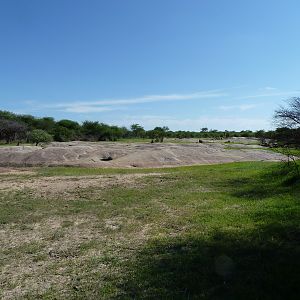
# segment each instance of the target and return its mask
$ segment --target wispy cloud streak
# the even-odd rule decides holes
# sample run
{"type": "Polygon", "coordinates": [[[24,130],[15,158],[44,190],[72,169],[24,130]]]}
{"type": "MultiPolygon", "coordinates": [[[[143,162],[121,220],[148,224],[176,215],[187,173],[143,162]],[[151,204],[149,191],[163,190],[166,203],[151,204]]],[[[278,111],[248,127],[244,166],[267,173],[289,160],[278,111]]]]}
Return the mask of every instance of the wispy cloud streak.
{"type": "Polygon", "coordinates": [[[225,111],[236,110],[245,111],[256,108],[259,105],[257,104],[243,104],[239,105],[224,105],[217,107],[221,110],[225,111]]]}
{"type": "Polygon", "coordinates": [[[83,113],[98,112],[102,112],[115,110],[114,107],[102,106],[99,107],[95,106],[75,105],[74,106],[64,107],[64,109],[62,109],[66,112],[73,113],[83,113]]]}
{"type": "Polygon", "coordinates": [[[123,109],[121,108],[129,105],[140,104],[158,102],[175,101],[203,99],[215,98],[227,96],[228,95],[217,90],[212,90],[214,91],[209,91],[193,93],[185,94],[178,94],[156,95],[150,95],[139,97],[134,98],[114,99],[109,100],[87,101],[80,101],[68,103],[55,104],[47,107],[57,109],[63,111],[77,113],[83,113],[98,112],[123,109]]]}

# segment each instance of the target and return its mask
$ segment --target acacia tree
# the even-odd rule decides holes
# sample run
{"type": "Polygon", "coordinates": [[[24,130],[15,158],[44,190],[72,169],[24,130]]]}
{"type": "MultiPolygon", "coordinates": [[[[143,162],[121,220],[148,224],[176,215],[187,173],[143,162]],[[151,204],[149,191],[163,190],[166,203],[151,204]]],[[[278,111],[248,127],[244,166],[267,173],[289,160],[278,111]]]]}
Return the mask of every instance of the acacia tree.
{"type": "Polygon", "coordinates": [[[134,137],[136,137],[143,138],[145,135],[145,131],[143,127],[141,125],[137,124],[132,124],[130,128],[134,137]]]}
{"type": "Polygon", "coordinates": [[[148,132],[148,134],[153,141],[154,138],[156,142],[160,142],[162,143],[167,134],[169,130],[169,128],[165,126],[163,127],[156,127],[152,130],[148,132]]]}
{"type": "Polygon", "coordinates": [[[280,128],[277,128],[275,132],[275,139],[285,146],[285,153],[288,157],[287,164],[288,166],[292,166],[294,171],[295,171],[297,176],[300,177],[300,173],[299,166],[294,155],[293,155],[290,148],[296,147],[300,147],[300,97],[295,97],[287,100],[287,107],[282,106],[277,110],[275,111],[274,118],[276,124],[280,126],[280,128]]]}
{"type": "Polygon", "coordinates": [[[29,140],[34,143],[35,143],[37,147],[39,143],[47,143],[52,141],[52,136],[45,131],[40,129],[36,129],[32,131],[29,136],[29,140]]]}
{"type": "Polygon", "coordinates": [[[275,139],[286,146],[295,146],[300,147],[300,97],[295,97],[288,100],[286,107],[282,106],[277,110],[275,111],[274,118],[276,124],[280,127],[275,132],[275,139]]]}

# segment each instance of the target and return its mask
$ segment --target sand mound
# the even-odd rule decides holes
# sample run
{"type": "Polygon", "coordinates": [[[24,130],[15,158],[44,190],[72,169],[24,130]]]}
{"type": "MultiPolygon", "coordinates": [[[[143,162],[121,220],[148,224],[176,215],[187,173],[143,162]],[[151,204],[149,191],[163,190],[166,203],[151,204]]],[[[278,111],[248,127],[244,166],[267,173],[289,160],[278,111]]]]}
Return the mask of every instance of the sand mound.
{"type": "Polygon", "coordinates": [[[139,143],[117,143],[101,142],[97,143],[87,142],[72,142],[68,143],[52,143],[45,148],[30,146],[26,146],[4,147],[0,148],[0,166],[19,166],[80,166],[103,167],[153,167],[174,166],[200,164],[210,164],[241,161],[273,161],[282,160],[285,156],[270,151],[247,148],[248,149],[225,149],[225,145],[221,143],[191,143],[187,144],[165,143],[161,144],[139,143]]]}

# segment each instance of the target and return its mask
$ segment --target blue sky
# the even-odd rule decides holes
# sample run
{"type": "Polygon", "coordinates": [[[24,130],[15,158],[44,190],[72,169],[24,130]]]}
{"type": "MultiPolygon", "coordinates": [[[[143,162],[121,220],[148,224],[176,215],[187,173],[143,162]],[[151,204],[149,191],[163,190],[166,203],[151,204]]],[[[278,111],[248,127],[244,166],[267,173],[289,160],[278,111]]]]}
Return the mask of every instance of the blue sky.
{"type": "Polygon", "coordinates": [[[66,118],[81,121],[88,119],[119,125],[128,126],[133,123],[139,123],[147,129],[166,124],[171,129],[198,130],[202,127],[217,129],[268,129],[272,127],[271,120],[274,109],[286,99],[293,96],[299,96],[300,60],[300,1],[286,0],[253,0],[249,1],[235,0],[105,0],[0,0],[0,109],[39,116],[52,116],[57,119],[66,118]]]}

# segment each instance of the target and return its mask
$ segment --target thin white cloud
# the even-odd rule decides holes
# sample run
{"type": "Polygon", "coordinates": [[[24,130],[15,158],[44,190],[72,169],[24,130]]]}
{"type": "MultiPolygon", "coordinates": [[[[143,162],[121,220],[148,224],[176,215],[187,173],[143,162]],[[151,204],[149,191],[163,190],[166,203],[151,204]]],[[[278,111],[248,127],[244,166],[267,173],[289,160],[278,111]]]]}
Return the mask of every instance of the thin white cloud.
{"type": "Polygon", "coordinates": [[[218,107],[219,109],[224,111],[237,110],[244,111],[249,110],[255,108],[260,105],[254,104],[242,104],[240,105],[222,105],[218,107]]]}
{"type": "MultiPolygon", "coordinates": [[[[46,106],[49,108],[71,113],[83,113],[102,112],[122,109],[127,106],[138,104],[173,101],[191,100],[217,98],[226,97],[230,96],[222,90],[209,90],[200,92],[181,94],[167,94],[165,95],[157,94],[131,98],[107,99],[92,101],[76,101],[57,104],[46,106]]],[[[300,91],[278,91],[278,88],[267,86],[262,89],[259,89],[266,92],[252,95],[247,95],[236,97],[235,100],[252,99],[268,97],[289,96],[300,94],[300,91]]],[[[225,105],[219,106],[219,109],[226,111],[237,109],[237,110],[244,111],[252,109],[257,106],[253,104],[242,104],[240,105],[225,105]]]]}
{"type": "Polygon", "coordinates": [[[108,107],[102,106],[103,107],[87,106],[82,105],[84,106],[77,105],[79,106],[74,106],[66,107],[63,109],[62,110],[66,112],[73,113],[85,113],[100,112],[116,110],[112,107],[108,107]]]}
{"type": "Polygon", "coordinates": [[[88,101],[81,101],[65,103],[58,104],[47,106],[48,108],[57,109],[68,112],[79,113],[99,112],[103,111],[114,110],[119,110],[123,106],[138,104],[158,102],[174,101],[200,99],[205,99],[223,97],[228,95],[217,90],[212,91],[198,92],[194,93],[184,94],[178,94],[156,95],[151,95],[133,98],[115,99],[108,100],[88,101]]]}
{"type": "Polygon", "coordinates": [[[261,89],[259,90],[272,91],[279,90],[277,88],[269,86],[266,86],[261,89]]]}

